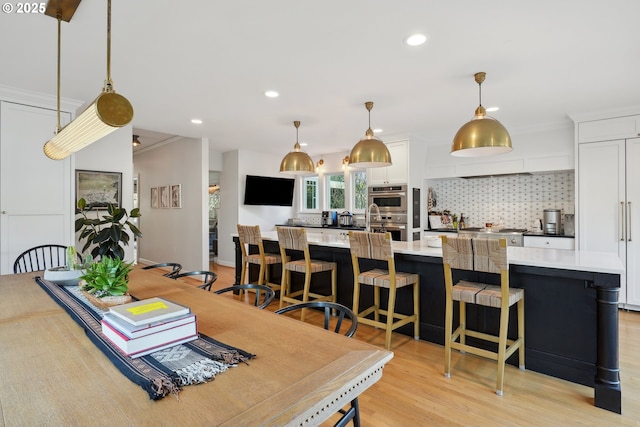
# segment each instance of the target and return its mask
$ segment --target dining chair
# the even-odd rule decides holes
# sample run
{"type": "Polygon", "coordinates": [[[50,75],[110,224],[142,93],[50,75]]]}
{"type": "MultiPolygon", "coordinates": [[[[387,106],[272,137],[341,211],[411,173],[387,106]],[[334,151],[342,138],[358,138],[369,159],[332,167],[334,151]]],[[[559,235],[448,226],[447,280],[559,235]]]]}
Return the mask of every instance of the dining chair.
{"type": "Polygon", "coordinates": [[[482,237],[472,238],[448,236],[441,236],[445,285],[445,366],[444,373],[448,379],[451,375],[451,348],[456,349],[464,353],[470,353],[498,361],[498,370],[496,384],[496,394],[503,395],[505,362],[517,349],[519,356],[519,366],[521,370],[525,369],[524,335],[525,331],[524,320],[524,289],[509,287],[509,266],[507,256],[507,243],[505,238],[498,239],[482,237]],[[499,309],[500,318],[498,335],[471,329],[467,326],[466,304],[472,304],[499,309]],[[453,270],[470,270],[485,273],[500,274],[500,286],[462,280],[454,284],[453,270]],[[508,338],[509,314],[510,307],[517,303],[517,337],[514,341],[508,338]],[[466,336],[487,342],[498,344],[497,350],[489,350],[467,343],[466,336]],[[459,302],[459,326],[453,331],[453,301],[459,302]]]}
{"type": "Polygon", "coordinates": [[[147,270],[159,268],[162,269],[171,268],[171,270],[162,275],[166,277],[172,278],[180,272],[182,268],[181,264],[177,263],[172,263],[168,262],[166,263],[160,263],[143,267],[142,270],[147,270]]]}
{"type": "MultiPolygon", "coordinates": [[[[337,294],[337,266],[336,262],[312,259],[311,257],[305,229],[301,227],[276,227],[283,265],[283,269],[280,293],[280,308],[284,307],[284,302],[295,304],[309,301],[310,299],[336,302],[337,294]],[[317,291],[311,292],[311,275],[325,272],[329,272],[331,276],[331,292],[327,294],[322,294],[317,291]],[[304,281],[303,288],[292,292],[291,273],[304,273],[304,281]],[[296,255],[299,259],[290,259],[296,255]]],[[[301,320],[304,322],[305,310],[301,311],[301,320]]]]}
{"type": "Polygon", "coordinates": [[[256,283],[259,285],[267,285],[275,291],[280,290],[282,284],[270,282],[270,265],[282,264],[281,254],[275,253],[266,253],[261,235],[260,228],[258,225],[253,226],[237,224],[238,234],[242,257],[242,264],[240,284],[244,284],[248,274],[249,265],[253,264],[259,266],[258,278],[256,283]],[[250,254],[249,250],[250,245],[258,248],[258,253],[250,254]]]}
{"type": "Polygon", "coordinates": [[[211,291],[212,284],[218,279],[216,273],[209,271],[189,271],[187,272],[180,273],[170,278],[175,280],[183,278],[187,278],[195,276],[200,276],[200,279],[203,283],[197,287],[209,291],[211,291]]]}
{"type": "MultiPolygon", "coordinates": [[[[332,330],[336,333],[341,333],[342,325],[345,318],[350,321],[350,325],[343,334],[350,339],[355,333],[358,326],[358,319],[355,313],[347,307],[339,303],[328,301],[308,301],[295,304],[284,307],[275,311],[274,314],[283,314],[295,311],[301,311],[308,308],[315,309],[322,309],[324,317],[323,326],[325,330],[332,330]],[[332,313],[335,313],[336,320],[333,329],[330,325],[331,323],[332,313]]],[[[348,409],[340,409],[338,412],[342,415],[338,421],[334,424],[334,427],[341,427],[346,426],[349,421],[353,422],[354,427],[360,427],[360,421],[358,397],[356,397],[351,401],[348,409]]]]}
{"type": "MultiPolygon", "coordinates": [[[[55,267],[66,266],[66,246],[57,244],[47,244],[30,248],[19,255],[16,259],[13,266],[14,273],[23,273],[44,270],[55,267]]],[[[78,253],[77,255],[79,263],[82,264],[82,256],[78,253]]]]}
{"type": "Polygon", "coordinates": [[[354,278],[353,310],[356,314],[359,322],[385,330],[385,348],[390,350],[392,331],[410,323],[414,323],[414,338],[419,340],[419,298],[420,278],[418,274],[396,271],[394,255],[391,243],[392,239],[390,233],[376,233],[349,231],[349,238],[354,278]],[[413,313],[405,314],[396,312],[396,301],[397,289],[407,286],[413,290],[413,313]],[[361,285],[373,286],[373,304],[364,310],[360,309],[361,285]],[[371,260],[386,263],[386,269],[376,268],[370,268],[365,271],[361,271],[360,259],[371,260]],[[381,304],[381,288],[385,288],[389,291],[386,308],[381,304]],[[380,315],[385,317],[384,321],[380,320],[380,315]],[[369,317],[373,314],[373,319],[369,317]]]}
{"type": "Polygon", "coordinates": [[[244,300],[244,293],[254,293],[253,305],[261,309],[266,308],[275,298],[275,292],[270,286],[254,284],[240,284],[216,290],[214,293],[218,294],[222,294],[231,292],[239,296],[240,300],[244,300]]]}

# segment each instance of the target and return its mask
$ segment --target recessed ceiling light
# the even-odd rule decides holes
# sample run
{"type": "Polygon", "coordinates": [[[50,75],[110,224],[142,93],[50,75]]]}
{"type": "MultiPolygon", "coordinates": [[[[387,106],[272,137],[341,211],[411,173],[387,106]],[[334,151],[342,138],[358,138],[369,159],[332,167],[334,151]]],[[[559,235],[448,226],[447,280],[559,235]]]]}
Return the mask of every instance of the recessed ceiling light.
{"type": "Polygon", "coordinates": [[[300,142],[299,145],[302,146],[306,146],[309,144],[305,142],[300,142]]]}
{"type": "Polygon", "coordinates": [[[279,95],[280,94],[276,91],[270,90],[265,92],[265,96],[272,98],[278,97],[279,95]]]}
{"type": "Polygon", "coordinates": [[[204,122],[200,119],[191,119],[191,123],[196,124],[201,124],[204,122]]]}
{"type": "Polygon", "coordinates": [[[428,38],[426,35],[417,33],[410,36],[405,39],[405,43],[410,46],[418,46],[423,44],[427,42],[428,38]]]}
{"type": "Polygon", "coordinates": [[[372,130],[374,131],[372,132],[376,133],[380,133],[383,132],[383,129],[377,128],[372,130]]]}
{"type": "Polygon", "coordinates": [[[485,111],[490,112],[494,112],[499,110],[499,107],[490,107],[485,109],[487,110],[485,111]]]}

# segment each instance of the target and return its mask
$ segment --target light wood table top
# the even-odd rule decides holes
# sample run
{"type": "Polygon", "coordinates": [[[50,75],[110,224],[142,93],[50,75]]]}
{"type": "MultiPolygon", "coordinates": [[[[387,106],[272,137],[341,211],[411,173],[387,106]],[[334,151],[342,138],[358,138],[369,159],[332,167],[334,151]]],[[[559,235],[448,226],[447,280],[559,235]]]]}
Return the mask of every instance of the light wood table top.
{"type": "Polygon", "coordinates": [[[150,400],[146,392],[128,379],[94,346],[74,320],[34,282],[35,273],[0,276],[0,415],[0,426],[39,425],[127,426],[224,425],[232,426],[285,425],[319,424],[379,379],[384,365],[393,357],[393,353],[288,317],[279,315],[163,277],[154,272],[137,269],[130,274],[130,292],[138,299],[160,296],[188,306],[197,314],[199,331],[220,341],[258,355],[247,365],[241,365],[219,375],[211,383],[184,387],[177,401],[172,395],[158,401],[150,400]]]}

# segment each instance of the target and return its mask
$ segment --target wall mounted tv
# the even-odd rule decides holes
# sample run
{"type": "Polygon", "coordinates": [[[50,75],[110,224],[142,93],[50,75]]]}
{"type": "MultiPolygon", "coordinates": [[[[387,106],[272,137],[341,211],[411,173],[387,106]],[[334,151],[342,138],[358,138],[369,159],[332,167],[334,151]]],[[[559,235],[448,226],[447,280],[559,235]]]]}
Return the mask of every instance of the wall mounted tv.
{"type": "Polygon", "coordinates": [[[251,205],[286,206],[292,206],[293,202],[294,187],[295,179],[247,175],[245,185],[244,205],[251,205]]]}

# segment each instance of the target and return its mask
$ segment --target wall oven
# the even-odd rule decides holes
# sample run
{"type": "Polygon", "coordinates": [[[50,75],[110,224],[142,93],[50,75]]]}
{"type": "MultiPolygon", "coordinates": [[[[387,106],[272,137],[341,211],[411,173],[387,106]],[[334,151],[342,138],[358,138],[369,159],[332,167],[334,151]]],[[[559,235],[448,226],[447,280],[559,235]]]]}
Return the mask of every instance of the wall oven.
{"type": "Polygon", "coordinates": [[[403,214],[387,215],[381,213],[380,220],[375,216],[373,218],[370,224],[370,230],[373,232],[382,233],[389,232],[393,241],[407,241],[408,239],[407,215],[403,214]]]}
{"type": "Polygon", "coordinates": [[[370,186],[368,189],[368,205],[375,203],[382,214],[387,213],[407,213],[407,185],[387,185],[385,186],[370,186]]]}

